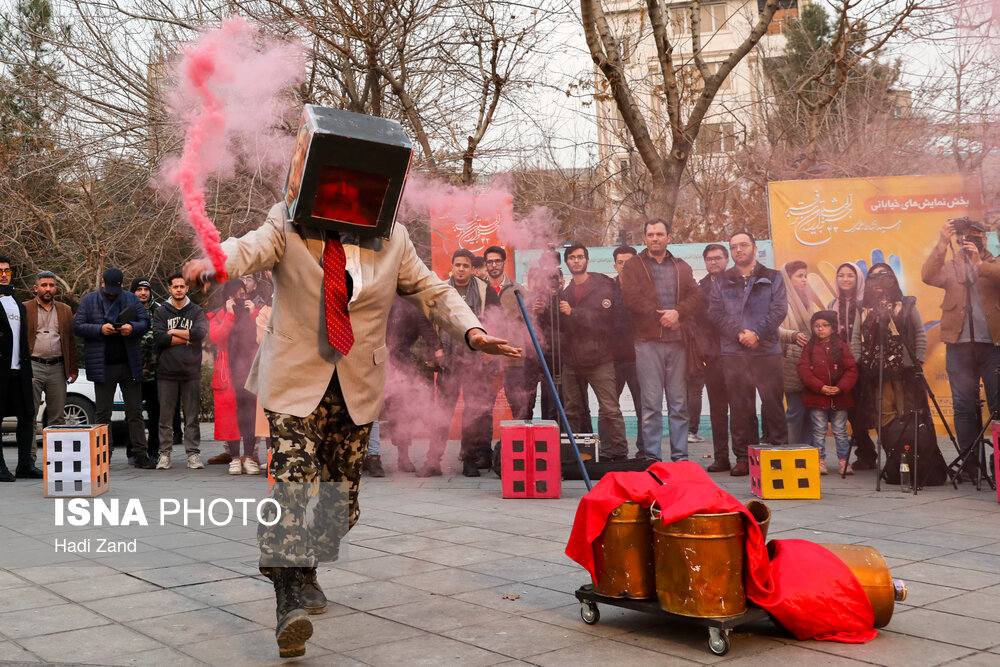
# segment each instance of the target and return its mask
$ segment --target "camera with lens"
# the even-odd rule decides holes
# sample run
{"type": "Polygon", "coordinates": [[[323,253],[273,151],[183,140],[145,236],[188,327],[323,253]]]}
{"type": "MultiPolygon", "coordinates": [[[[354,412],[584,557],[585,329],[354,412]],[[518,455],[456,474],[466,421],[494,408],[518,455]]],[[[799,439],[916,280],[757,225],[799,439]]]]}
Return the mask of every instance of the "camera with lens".
{"type": "Polygon", "coordinates": [[[984,239],[982,235],[985,231],[984,225],[981,222],[973,220],[967,216],[957,218],[949,219],[948,222],[952,223],[956,236],[956,242],[961,246],[968,241],[974,244],[981,255],[985,249],[984,239]],[[970,230],[980,233],[973,235],[968,235],[970,230]]]}

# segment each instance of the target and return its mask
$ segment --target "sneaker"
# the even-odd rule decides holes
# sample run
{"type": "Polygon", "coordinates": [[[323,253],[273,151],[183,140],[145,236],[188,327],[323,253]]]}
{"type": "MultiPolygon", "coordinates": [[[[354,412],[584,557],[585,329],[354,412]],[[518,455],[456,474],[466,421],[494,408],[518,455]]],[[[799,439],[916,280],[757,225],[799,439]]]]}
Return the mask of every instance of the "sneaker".
{"type": "Polygon", "coordinates": [[[192,454],[188,456],[187,467],[191,469],[203,469],[205,465],[201,462],[199,454],[192,454]]]}
{"type": "Polygon", "coordinates": [[[230,475],[239,475],[243,474],[243,469],[242,464],[240,458],[233,458],[229,465],[229,471],[228,471],[230,475]]]}
{"type": "Polygon", "coordinates": [[[819,463],[819,469],[820,475],[827,475],[829,474],[825,461],[821,460],[819,463]]]}
{"type": "Polygon", "coordinates": [[[247,457],[242,460],[242,470],[245,475],[261,475],[261,469],[259,463],[253,458],[247,457]]]}
{"type": "Polygon", "coordinates": [[[160,453],[158,461],[156,465],[156,469],[162,470],[171,469],[172,465],[170,455],[165,453],[160,453]]]}
{"type": "Polygon", "coordinates": [[[694,432],[689,432],[687,436],[687,441],[690,443],[699,443],[704,441],[704,438],[699,435],[698,433],[694,432]]]}
{"type": "Polygon", "coordinates": [[[849,462],[845,459],[839,459],[839,472],[841,476],[853,474],[853,470],[849,462]]]}

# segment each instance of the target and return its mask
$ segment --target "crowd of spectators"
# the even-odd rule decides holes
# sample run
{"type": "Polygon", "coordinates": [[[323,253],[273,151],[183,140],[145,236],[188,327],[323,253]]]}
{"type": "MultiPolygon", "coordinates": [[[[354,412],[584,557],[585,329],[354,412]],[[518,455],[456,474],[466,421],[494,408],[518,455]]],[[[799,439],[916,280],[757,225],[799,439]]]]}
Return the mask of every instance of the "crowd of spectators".
{"type": "MultiPolygon", "coordinates": [[[[748,449],[757,443],[810,443],[819,448],[824,475],[827,429],[832,429],[840,474],[874,467],[877,453],[869,430],[898,422],[926,401],[918,378],[927,346],[922,316],[888,264],[876,263],[867,269],[847,261],[837,267],[833,301],[823,304],[811,286],[808,263],[793,259],[778,270],[763,266],[754,235],[743,231],[703,249],[705,276],[696,283],[691,265],[670,252],[671,224],[654,218],[644,223],[645,250],[622,246],[613,250],[615,278],[589,271],[589,249],[581,243],[566,244],[561,255],[547,250],[526,273],[524,286],[513,281],[505,249],[492,245],[480,256],[462,248],[454,252],[448,282],[492,333],[526,348],[522,358],[498,360],[469,352],[468,346],[431,326],[421,311],[398,296],[389,318],[387,337],[388,386],[382,415],[401,470],[424,477],[439,476],[456,405],[462,397],[460,460],[466,477],[492,466],[493,405],[501,388],[515,419],[531,419],[541,387],[541,418],[556,419],[555,402],[544,379],[543,362],[554,378],[573,431],[592,432],[589,393],[595,395],[601,460],[615,462],[631,458],[620,401],[624,387],[629,388],[638,424],[634,458],[655,462],[665,458],[663,409],[666,405],[670,461],[687,460],[689,442],[697,442],[703,390],[707,393],[713,452],[708,472],[748,475],[748,449]],[[530,342],[516,294],[520,294],[545,357],[540,359],[530,342]],[[427,438],[430,450],[420,468],[409,458],[412,439],[427,438]]],[[[269,431],[260,406],[245,384],[270,313],[271,286],[266,275],[228,281],[208,313],[187,296],[188,284],[179,272],[168,276],[168,298],[155,300],[149,279],[137,276],[125,292],[120,269],[105,270],[99,289],[84,296],[76,313],[57,300],[58,276],[45,270],[36,276],[33,299],[18,304],[12,297],[10,261],[0,256],[0,408],[19,417],[17,468],[11,474],[0,458],[0,482],[42,475],[34,464],[34,420],[44,395],[49,425],[61,423],[67,388],[79,376],[76,337],[82,339],[83,363],[95,389],[97,423],[109,423],[116,388],[121,390],[126,416],[128,460],[138,468],[170,469],[172,446],[183,442],[188,468],[202,469],[198,416],[201,408],[203,355],[213,354],[214,437],[227,448],[208,462],[228,464],[230,474],[258,474],[269,431]]],[[[997,410],[997,375],[1000,357],[1000,262],[985,249],[985,225],[947,223],[921,271],[924,283],[944,289],[941,324],[960,450],[971,448],[977,433],[978,385],[982,379],[990,409],[997,410]]],[[[383,477],[378,429],[373,431],[364,470],[383,477]]]]}

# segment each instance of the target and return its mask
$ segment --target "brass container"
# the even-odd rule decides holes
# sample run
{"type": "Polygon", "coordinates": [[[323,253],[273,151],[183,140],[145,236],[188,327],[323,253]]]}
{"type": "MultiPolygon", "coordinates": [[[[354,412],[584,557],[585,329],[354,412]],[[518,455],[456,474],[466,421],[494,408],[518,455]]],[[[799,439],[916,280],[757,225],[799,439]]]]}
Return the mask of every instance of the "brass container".
{"type": "Polygon", "coordinates": [[[767,533],[771,516],[771,512],[768,506],[762,500],[752,500],[746,503],[746,506],[757,522],[761,530],[765,543],[767,539],[767,533]]]}
{"type": "Polygon", "coordinates": [[[906,585],[900,580],[893,579],[887,565],[879,552],[871,547],[860,545],[830,544],[820,544],[831,551],[847,565],[861,584],[872,605],[875,619],[873,627],[880,628],[888,624],[892,616],[895,601],[906,600],[906,585]]]}
{"type": "Polygon", "coordinates": [[[695,617],[726,617],[739,615],[746,611],[746,599],[743,581],[744,547],[745,532],[743,514],[738,512],[718,514],[695,514],[668,525],[663,525],[654,511],[653,523],[657,597],[663,610],[677,614],[695,617]]]}
{"type": "Polygon", "coordinates": [[[653,599],[656,594],[653,549],[653,533],[647,510],[634,502],[628,501],[619,506],[612,512],[602,533],[593,543],[596,579],[594,589],[596,593],[612,598],[653,599]]]}

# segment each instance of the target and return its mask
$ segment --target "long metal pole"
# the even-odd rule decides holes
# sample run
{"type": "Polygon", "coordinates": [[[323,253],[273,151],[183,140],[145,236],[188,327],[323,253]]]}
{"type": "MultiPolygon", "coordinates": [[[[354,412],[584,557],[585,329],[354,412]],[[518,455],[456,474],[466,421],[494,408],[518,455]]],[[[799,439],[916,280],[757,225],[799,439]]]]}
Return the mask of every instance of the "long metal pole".
{"type": "Polygon", "coordinates": [[[556,408],[571,445],[583,479],[589,492],[593,486],[581,456],[553,379],[547,366],[545,357],[532,325],[531,320],[527,312],[520,289],[514,287],[514,292],[525,323],[537,354],[546,380],[553,395],[556,408]]]}

